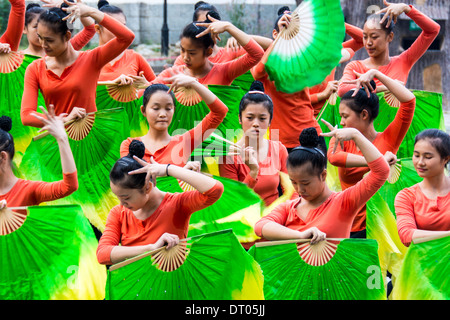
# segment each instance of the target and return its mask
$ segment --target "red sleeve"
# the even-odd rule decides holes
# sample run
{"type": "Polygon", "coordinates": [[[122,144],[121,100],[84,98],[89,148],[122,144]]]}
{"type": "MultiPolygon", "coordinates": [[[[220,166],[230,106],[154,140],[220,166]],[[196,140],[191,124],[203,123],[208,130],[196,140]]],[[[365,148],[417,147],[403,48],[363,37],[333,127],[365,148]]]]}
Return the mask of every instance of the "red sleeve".
{"type": "Polygon", "coordinates": [[[398,231],[400,239],[405,246],[409,246],[411,242],[414,231],[417,230],[417,225],[415,220],[414,207],[415,198],[413,192],[409,189],[404,189],[397,194],[394,204],[398,231]]]}
{"type": "Polygon", "coordinates": [[[251,39],[246,46],[243,47],[247,53],[242,56],[234,60],[224,63],[227,67],[227,76],[229,81],[232,81],[249,70],[253,67],[260,61],[264,54],[264,51],[260,45],[253,39],[251,39]]]}
{"type": "Polygon", "coordinates": [[[20,112],[22,124],[26,126],[40,127],[44,126],[42,122],[34,117],[33,114],[41,116],[44,115],[37,112],[38,97],[39,91],[39,75],[38,67],[39,59],[30,64],[27,68],[25,72],[24,87],[21,104],[21,110],[20,112]]]}
{"type": "Polygon", "coordinates": [[[226,105],[220,100],[217,98],[212,104],[208,105],[210,111],[197,126],[190,130],[188,132],[190,136],[190,150],[194,150],[198,146],[221,124],[227,113],[228,109],[226,105]]]}
{"type": "Polygon", "coordinates": [[[77,171],[72,173],[63,173],[63,180],[55,182],[47,183],[49,182],[42,182],[36,186],[35,193],[35,198],[38,203],[57,200],[68,196],[77,190],[78,188],[77,171]]]}
{"type": "Polygon", "coordinates": [[[153,81],[156,77],[156,76],[153,70],[148,62],[140,54],[136,53],[138,58],[139,68],[139,72],[143,71],[144,73],[144,75],[147,81],[153,81]]]}
{"type": "Polygon", "coordinates": [[[385,141],[389,141],[391,150],[396,151],[399,147],[403,140],[410,126],[413,119],[416,101],[415,97],[407,102],[401,103],[401,104],[394,119],[384,131],[382,136],[385,137],[385,141]]]}
{"type": "Polygon", "coordinates": [[[289,200],[276,206],[270,213],[262,218],[255,224],[254,229],[255,234],[259,237],[262,237],[262,229],[265,224],[269,222],[274,222],[280,225],[285,225],[289,214],[290,204],[294,201],[299,201],[297,200],[289,200]]]}
{"type": "Polygon", "coordinates": [[[184,65],[184,63],[183,59],[181,55],[179,55],[176,59],[173,64],[173,66],[184,65]]]}
{"type": "Polygon", "coordinates": [[[345,23],[346,33],[353,39],[344,42],[343,44],[343,48],[350,49],[353,51],[353,54],[364,46],[363,41],[363,30],[357,27],[347,23],[345,23]]]}
{"type": "Polygon", "coordinates": [[[287,170],[287,166],[288,152],[286,147],[280,142],[279,145],[280,145],[279,149],[280,153],[280,159],[281,163],[280,170],[281,172],[288,173],[287,170]]]}
{"type": "Polygon", "coordinates": [[[411,66],[424,54],[439,33],[440,29],[440,25],[428,17],[412,6],[410,4],[411,11],[407,15],[423,30],[419,36],[409,48],[400,55],[403,59],[404,56],[411,66]]]}
{"type": "Polygon", "coordinates": [[[96,32],[95,31],[95,24],[91,24],[91,25],[85,27],[73,37],[70,41],[73,47],[76,51],[78,51],[85,47],[94,36],[96,32]]]}
{"type": "Polygon", "coordinates": [[[330,140],[327,153],[327,157],[329,162],[333,165],[339,167],[346,167],[346,163],[348,154],[349,153],[345,151],[345,148],[346,142],[344,142],[344,150],[342,150],[340,144],[338,144],[338,145],[335,152],[333,153],[332,154],[334,147],[335,142],[335,138],[333,136],[330,140]]]}
{"type": "Polygon", "coordinates": [[[342,197],[342,206],[341,210],[350,209],[353,213],[358,208],[363,206],[381,187],[387,180],[389,173],[389,165],[382,155],[377,159],[368,163],[369,173],[355,185],[350,187],[339,193],[339,197],[342,197]]]}
{"type": "Polygon", "coordinates": [[[119,245],[121,240],[121,223],[120,218],[121,206],[118,205],[111,209],[111,210],[107,217],[105,229],[99,241],[98,247],[96,252],[97,256],[97,259],[100,264],[111,265],[111,252],[114,247],[119,245]]]}
{"type": "Polygon", "coordinates": [[[24,0],[9,0],[11,5],[11,9],[7,23],[7,27],[5,32],[0,39],[0,43],[7,43],[10,45],[11,51],[16,51],[19,49],[20,41],[22,37],[25,21],[25,13],[26,9],[24,0]]]}
{"type": "Polygon", "coordinates": [[[354,72],[352,71],[354,70],[360,73],[364,73],[359,67],[357,61],[352,61],[348,63],[344,69],[342,77],[341,77],[337,92],[339,97],[341,97],[350,90],[355,88],[355,84],[347,84],[343,82],[348,81],[354,80],[357,78],[354,72]]]}
{"type": "Polygon", "coordinates": [[[103,20],[99,24],[106,28],[115,35],[115,38],[107,42],[107,43],[92,50],[93,53],[97,55],[97,59],[95,59],[96,66],[100,69],[107,63],[112,60],[129,47],[129,46],[133,41],[135,37],[134,33],[124,25],[113,18],[106,14],[105,13],[103,20]]]}
{"type": "Polygon", "coordinates": [[[124,157],[128,155],[129,153],[129,146],[132,140],[132,138],[128,138],[121,143],[120,148],[120,157],[124,157]]]}
{"type": "Polygon", "coordinates": [[[224,190],[222,182],[216,181],[216,184],[212,188],[205,192],[201,194],[198,190],[184,192],[179,195],[177,207],[180,207],[179,214],[187,216],[191,215],[192,213],[203,209],[213,204],[220,198],[224,190]]]}

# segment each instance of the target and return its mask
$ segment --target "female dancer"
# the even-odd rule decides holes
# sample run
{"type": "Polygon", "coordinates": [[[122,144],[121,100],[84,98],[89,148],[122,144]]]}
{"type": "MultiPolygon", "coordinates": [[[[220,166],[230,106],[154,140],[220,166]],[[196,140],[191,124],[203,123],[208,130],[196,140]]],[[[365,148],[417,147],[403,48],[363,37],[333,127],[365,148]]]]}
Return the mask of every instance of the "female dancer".
{"type": "MultiPolygon", "coordinates": [[[[384,3],[387,7],[373,15],[369,16],[364,26],[364,46],[369,56],[366,60],[351,61],[345,68],[338,91],[338,95],[342,96],[351,89],[355,88],[355,86],[345,81],[358,79],[356,73],[365,73],[370,69],[377,69],[384,74],[405,84],[406,84],[409,73],[414,64],[423,55],[439,33],[440,27],[437,23],[420,12],[412,6],[401,3],[396,4],[390,3],[384,0],[384,3]],[[412,45],[406,50],[399,55],[391,57],[389,54],[389,45],[392,41],[394,36],[393,29],[398,16],[404,13],[414,21],[418,26],[422,28],[422,32],[412,45]]],[[[376,80],[377,92],[386,91],[386,89],[380,82],[376,80]]],[[[356,87],[359,88],[358,82],[356,87]]]]}
{"type": "MultiPolygon", "coordinates": [[[[129,84],[122,75],[133,75],[138,76],[142,74],[148,81],[152,81],[155,77],[154,71],[145,59],[138,53],[131,49],[128,49],[119,54],[119,55],[104,66],[99,77],[99,81],[106,81],[115,80],[120,77],[122,79],[121,84],[129,84]]],[[[116,6],[111,5],[105,0],[98,1],[98,9],[103,13],[111,16],[126,26],[126,17],[122,9],[116,6]]],[[[116,36],[106,28],[99,24],[94,27],[99,37],[99,45],[102,46],[107,43],[116,36]]]]}
{"type": "Polygon", "coordinates": [[[48,130],[51,135],[55,138],[58,145],[61,157],[63,180],[54,182],[31,181],[17,178],[14,174],[11,166],[14,155],[14,139],[8,131],[12,128],[11,119],[3,115],[0,119],[0,192],[1,207],[7,206],[11,207],[30,206],[38,205],[43,202],[51,201],[65,197],[71,194],[78,189],[77,171],[76,167],[62,119],[64,115],[55,116],[53,108],[49,108],[48,112],[43,107],[42,110],[46,118],[39,116],[44,125],[43,130],[48,130]]]}
{"type": "Polygon", "coordinates": [[[450,232],[450,178],[446,174],[446,169],[450,161],[450,137],[447,133],[437,129],[427,129],[418,134],[415,139],[413,162],[415,168],[418,174],[423,180],[417,184],[403,190],[398,193],[395,200],[395,210],[397,218],[397,225],[400,238],[403,244],[408,247],[414,239],[435,235],[444,234],[450,232]]]}
{"type": "Polygon", "coordinates": [[[31,115],[36,114],[38,89],[42,91],[46,105],[54,105],[56,114],[66,113],[65,122],[84,117],[87,113],[96,111],[95,96],[97,80],[101,70],[105,64],[113,59],[127,48],[134,39],[133,33],[118,21],[94,8],[89,7],[81,2],[73,3],[65,1],[68,7],[63,9],[52,8],[41,14],[38,21],[37,32],[47,57],[34,61],[27,69],[25,77],[25,85],[22,102],[21,111],[22,124],[41,128],[42,122],[31,115]],[[116,37],[104,45],[89,51],[76,51],[70,43],[71,34],[65,20],[72,20],[78,16],[83,17],[90,17],[114,33],[116,37]],[[65,12],[70,12],[67,16],[65,12]]]}
{"type": "Polygon", "coordinates": [[[333,127],[331,133],[321,133],[325,136],[334,136],[337,141],[353,141],[362,152],[371,170],[357,185],[340,192],[334,192],[330,190],[326,182],[327,162],[326,154],[319,147],[317,133],[314,128],[303,129],[300,139],[300,146],[291,151],[288,158],[287,165],[288,174],[296,191],[300,197],[294,200],[290,200],[277,206],[272,212],[258,221],[255,226],[255,234],[269,240],[311,238],[311,244],[329,237],[344,238],[349,238],[353,220],[358,210],[384,183],[388,177],[389,169],[386,161],[376,147],[357,130],[352,128],[337,129],[333,127]]]}
{"type": "MultiPolygon", "coordinates": [[[[172,77],[174,74],[181,73],[194,77],[202,84],[207,85],[211,84],[216,85],[230,85],[234,79],[248,71],[260,60],[264,53],[259,44],[248,35],[236,27],[231,22],[217,20],[209,15],[210,23],[191,23],[186,26],[183,31],[180,38],[181,53],[184,64],[172,67],[161,72],[151,83],[158,83],[169,84],[168,79],[172,77]],[[219,35],[225,31],[235,38],[247,53],[237,59],[225,63],[215,64],[208,59],[212,53],[214,45],[219,35]]],[[[146,88],[150,83],[138,77],[132,77],[141,88],[146,88]]]]}
{"type": "Polygon", "coordinates": [[[211,110],[200,123],[194,128],[182,134],[170,136],[168,132],[168,128],[172,120],[175,106],[175,98],[173,94],[166,85],[160,84],[153,84],[146,89],[143,98],[143,105],[141,109],[142,114],[146,117],[149,127],[148,133],[144,136],[137,138],[129,138],[121,143],[120,151],[122,157],[128,154],[128,149],[132,140],[136,139],[142,141],[145,146],[145,154],[142,159],[149,161],[152,156],[158,163],[174,164],[180,166],[185,166],[192,152],[204,139],[208,137],[212,130],[218,127],[227,114],[228,108],[205,86],[200,83],[193,77],[182,74],[177,74],[172,77],[167,79],[172,84],[171,89],[175,90],[180,87],[183,87],[195,90],[211,110]]]}
{"type": "Polygon", "coordinates": [[[221,176],[244,182],[258,194],[262,197],[266,206],[268,206],[279,197],[278,187],[280,183],[279,171],[287,173],[286,162],[288,154],[286,148],[281,142],[269,140],[264,138],[271,121],[273,113],[273,104],[271,98],[264,93],[264,88],[261,82],[255,81],[252,85],[249,92],[242,98],[239,109],[239,119],[245,135],[236,143],[240,148],[240,154],[235,156],[227,156],[221,165],[219,163],[219,171],[221,176]]]}
{"type": "MultiPolygon", "coordinates": [[[[364,85],[361,89],[348,91],[342,98],[339,107],[339,111],[341,118],[341,125],[345,128],[355,128],[363,134],[367,139],[373,143],[376,147],[385,157],[389,164],[393,164],[397,161],[395,156],[409,128],[412,121],[415,107],[415,98],[413,94],[399,82],[388,77],[378,70],[372,69],[358,78],[352,83],[360,83],[364,85]],[[394,119],[388,127],[382,132],[377,132],[374,127],[374,121],[378,115],[379,104],[377,95],[372,92],[368,98],[364,86],[375,86],[373,78],[376,78],[402,103],[394,119]]],[[[342,189],[346,189],[360,181],[365,173],[370,170],[367,166],[367,162],[355,144],[351,141],[343,143],[343,147],[336,146],[336,142],[332,137],[328,154],[328,159],[331,164],[338,167],[339,177],[342,189]]],[[[360,236],[364,237],[365,229],[365,207],[363,207],[355,218],[352,230],[353,236],[357,236],[360,231],[360,236]]]]}
{"type": "Polygon", "coordinates": [[[140,160],[144,155],[144,147],[141,141],[134,140],[130,145],[129,154],[117,161],[110,173],[111,188],[120,201],[120,205],[114,207],[108,216],[105,230],[100,240],[97,252],[98,261],[102,264],[114,264],[148,251],[156,249],[167,243],[167,248],[177,244],[179,240],[187,236],[190,215],[194,212],[203,209],[218,200],[223,192],[223,184],[205,175],[170,164],[160,164],[151,159],[150,163],[140,160]],[[156,178],[169,175],[186,182],[197,190],[181,193],[169,193],[160,191],[156,185],[156,178]]]}
{"type": "MultiPolygon", "coordinates": [[[[25,21],[23,30],[23,34],[25,34],[28,42],[28,46],[22,53],[38,57],[45,57],[45,52],[39,40],[37,32],[38,19],[40,14],[47,10],[36,3],[31,3],[26,6],[25,21]]],[[[71,43],[75,50],[81,50],[92,38],[95,34],[94,20],[89,17],[84,17],[80,19],[84,27],[81,31],[71,38],[71,43]]],[[[62,2],[55,2],[45,1],[49,7],[49,5],[57,7],[68,7],[62,2]]],[[[73,30],[69,31],[73,33],[73,30]]]]}

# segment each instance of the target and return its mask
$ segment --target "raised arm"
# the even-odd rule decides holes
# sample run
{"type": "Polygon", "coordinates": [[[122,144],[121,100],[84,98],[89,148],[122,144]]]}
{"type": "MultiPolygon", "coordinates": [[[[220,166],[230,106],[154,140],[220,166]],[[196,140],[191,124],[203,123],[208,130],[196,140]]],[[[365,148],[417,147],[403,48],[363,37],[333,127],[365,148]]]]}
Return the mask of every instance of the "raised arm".
{"type": "Polygon", "coordinates": [[[25,10],[26,12],[25,0],[9,0],[11,6],[11,10],[9,15],[7,27],[5,32],[0,38],[0,43],[7,43],[10,45],[11,51],[16,51],[19,49],[20,41],[21,40],[25,22],[25,10]]]}

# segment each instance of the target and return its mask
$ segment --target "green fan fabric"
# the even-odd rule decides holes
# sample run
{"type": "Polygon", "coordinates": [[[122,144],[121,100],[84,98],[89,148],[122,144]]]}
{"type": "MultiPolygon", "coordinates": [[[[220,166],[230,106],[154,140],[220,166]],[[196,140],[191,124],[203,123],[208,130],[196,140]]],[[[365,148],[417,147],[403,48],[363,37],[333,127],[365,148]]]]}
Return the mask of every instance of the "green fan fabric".
{"type": "Polygon", "coordinates": [[[277,36],[265,67],[270,79],[274,81],[278,90],[288,93],[292,93],[300,91],[307,87],[312,87],[322,82],[339,63],[341,56],[342,42],[345,36],[345,30],[344,17],[339,0],[304,0],[292,13],[291,26],[298,15],[299,21],[299,29],[293,38],[284,38],[282,32],[277,36]]]}
{"type": "Polygon", "coordinates": [[[411,245],[408,249],[402,265],[400,273],[395,284],[391,295],[393,300],[450,300],[450,236],[447,237],[411,245]]]}
{"type": "MultiPolygon", "coordinates": [[[[67,197],[51,202],[57,204],[66,204],[75,203],[81,205],[86,216],[89,220],[99,231],[103,232],[108,214],[111,208],[119,203],[118,199],[111,191],[110,187],[109,174],[115,162],[120,158],[119,149],[127,128],[121,122],[126,115],[123,108],[112,110],[101,110],[96,113],[94,124],[89,133],[84,139],[77,141],[69,138],[71,149],[76,163],[79,187],[77,191],[67,197]]],[[[62,170],[59,150],[56,140],[49,135],[31,143],[24,156],[20,170],[26,174],[27,179],[52,182],[62,179],[62,170]]]]}
{"type": "Polygon", "coordinates": [[[234,81],[230,84],[233,86],[237,86],[241,88],[246,92],[248,92],[252,84],[255,80],[253,76],[250,71],[247,71],[247,72],[233,80],[234,81]]]}
{"type": "MultiPolygon", "coordinates": [[[[0,96],[2,102],[0,108],[0,116],[4,115],[10,117],[12,120],[12,128],[10,132],[14,139],[15,149],[15,155],[13,161],[16,166],[19,167],[22,157],[32,138],[36,134],[38,129],[33,127],[25,126],[22,124],[20,115],[22,95],[24,88],[24,81],[25,71],[29,64],[40,57],[24,54],[26,55],[19,55],[24,58],[21,64],[15,71],[8,73],[0,73],[0,96]]],[[[45,106],[44,100],[41,94],[39,92],[38,99],[38,106],[45,106]]]]}
{"type": "Polygon", "coordinates": [[[98,85],[96,92],[96,104],[98,110],[111,109],[122,107],[125,111],[127,115],[127,121],[124,117],[123,121],[125,126],[128,126],[129,130],[129,134],[123,139],[130,137],[139,137],[145,135],[148,131],[149,126],[147,120],[143,115],[140,108],[143,104],[143,99],[142,97],[134,99],[130,101],[124,102],[119,101],[115,99],[109,94],[107,89],[108,85],[98,85]]]}
{"type": "MultiPolygon", "coordinates": [[[[227,129],[232,130],[240,129],[241,127],[239,123],[239,103],[246,92],[238,86],[208,85],[208,89],[216,95],[228,108],[228,113],[216,130],[221,133],[223,137],[229,136],[230,132],[227,133],[227,129]]],[[[186,106],[176,101],[174,115],[168,129],[169,135],[180,134],[179,130],[183,130],[182,133],[195,127],[210,111],[207,105],[202,101],[194,106],[186,106]]]]}
{"type": "Polygon", "coordinates": [[[386,295],[378,259],[376,241],[367,239],[344,239],[338,243],[334,256],[325,264],[318,266],[313,266],[305,262],[299,254],[296,243],[279,244],[266,246],[253,245],[249,252],[260,265],[264,276],[264,295],[266,300],[386,300],[386,295]]]}
{"type": "Polygon", "coordinates": [[[175,270],[169,272],[160,270],[157,265],[153,265],[153,259],[150,255],[117,269],[111,267],[108,271],[108,276],[106,288],[106,300],[238,300],[242,299],[249,300],[258,300],[263,299],[263,279],[261,270],[256,262],[242,247],[230,229],[224,231],[196,236],[188,240],[189,253],[183,264],[175,270]]]}
{"type": "MultiPolygon", "coordinates": [[[[413,120],[409,129],[401,144],[397,153],[397,158],[405,158],[413,156],[414,144],[414,137],[420,132],[426,129],[433,128],[440,129],[445,131],[445,126],[442,105],[442,93],[431,92],[418,90],[411,90],[416,98],[416,105],[413,120]]],[[[379,93],[380,109],[378,117],[374,121],[375,130],[382,132],[391,123],[395,116],[398,109],[389,105],[384,98],[384,93],[379,93]]]]}
{"type": "Polygon", "coordinates": [[[411,158],[405,158],[398,161],[401,166],[401,171],[398,179],[394,184],[387,181],[385,183],[366,204],[366,226],[367,238],[377,240],[379,246],[378,249],[381,269],[385,275],[388,270],[392,275],[392,280],[398,276],[407,249],[401,241],[398,232],[396,221],[394,202],[398,192],[415,184],[421,181],[414,168],[411,158]]]}
{"type": "MultiPolygon", "coordinates": [[[[232,229],[234,233],[240,242],[251,242],[258,239],[253,228],[255,223],[262,217],[263,203],[262,198],[246,185],[241,182],[226,178],[217,176],[213,176],[214,179],[221,182],[224,187],[224,191],[220,199],[210,206],[196,212],[191,215],[189,227],[188,236],[194,236],[228,229],[232,229]]],[[[177,179],[170,177],[158,177],[156,185],[160,190],[173,193],[178,192],[184,192],[177,179]]]]}
{"type": "Polygon", "coordinates": [[[0,300],[80,300],[103,299],[105,295],[106,275],[106,266],[99,265],[96,258],[97,241],[90,225],[79,206],[75,205],[67,205],[65,206],[44,206],[28,207],[28,215],[22,226],[10,234],[0,236],[0,254],[2,263],[0,265],[0,300]]]}

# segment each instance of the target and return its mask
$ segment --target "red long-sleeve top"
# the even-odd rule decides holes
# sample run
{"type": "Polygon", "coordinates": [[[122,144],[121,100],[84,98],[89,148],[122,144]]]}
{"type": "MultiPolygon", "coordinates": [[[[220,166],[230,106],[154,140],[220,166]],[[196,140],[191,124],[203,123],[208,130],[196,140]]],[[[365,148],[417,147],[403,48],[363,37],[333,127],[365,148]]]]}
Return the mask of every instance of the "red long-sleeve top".
{"type": "Polygon", "coordinates": [[[22,37],[25,21],[25,16],[26,8],[24,0],[9,0],[11,5],[11,9],[8,20],[8,24],[5,32],[0,38],[0,43],[7,43],[10,45],[11,51],[17,51],[19,47],[21,38],[22,37]]]}
{"type": "Polygon", "coordinates": [[[123,246],[135,246],[151,244],[156,242],[162,234],[167,233],[176,234],[181,240],[187,237],[189,222],[191,214],[207,207],[211,205],[219,199],[223,192],[223,184],[217,181],[215,185],[205,193],[201,193],[197,190],[180,193],[166,193],[161,204],[147,219],[143,220],[138,219],[132,211],[120,205],[113,207],[107,218],[105,229],[99,243],[97,250],[97,258],[100,264],[112,264],[110,257],[112,249],[120,244],[123,246]]]}
{"type": "MultiPolygon", "coordinates": [[[[231,50],[226,48],[220,47],[218,52],[213,56],[208,57],[208,60],[212,62],[213,63],[223,63],[234,60],[235,59],[245,54],[246,52],[242,47],[238,50],[231,50]]],[[[174,62],[174,66],[180,65],[184,65],[184,62],[182,56],[178,56],[174,62]]]]}
{"type": "Polygon", "coordinates": [[[219,164],[219,168],[220,176],[243,182],[255,191],[263,200],[266,206],[268,206],[279,197],[278,187],[280,183],[279,171],[287,173],[286,165],[288,154],[286,147],[281,142],[268,140],[269,144],[268,152],[266,158],[259,163],[259,171],[256,179],[250,176],[250,170],[239,155],[225,157],[222,164],[219,164]]]}
{"type": "MultiPolygon", "coordinates": [[[[207,75],[197,80],[204,85],[230,85],[233,81],[235,79],[249,70],[258,63],[263,56],[264,52],[260,45],[255,40],[251,39],[246,46],[243,47],[246,53],[237,59],[223,63],[218,63],[214,65],[207,75]]],[[[168,84],[166,78],[172,77],[172,74],[184,73],[185,65],[179,65],[167,69],[161,72],[151,83],[159,83],[168,84]]]]}
{"type": "Polygon", "coordinates": [[[41,127],[43,123],[31,115],[36,114],[38,94],[39,90],[42,92],[46,105],[54,104],[56,115],[63,113],[69,114],[74,107],[84,108],[87,113],[97,111],[95,102],[97,82],[101,70],[105,64],[113,59],[128,47],[134,39],[134,35],[132,31],[116,20],[108,15],[104,15],[104,19],[99,23],[116,35],[116,37],[104,45],[88,51],[79,52],[78,58],[73,64],[65,68],[61,75],[59,76],[47,68],[45,58],[39,59],[32,62],[28,67],[25,73],[25,78],[24,89],[21,107],[21,118],[24,125],[37,127],[41,127]]]}
{"type": "Polygon", "coordinates": [[[421,189],[420,184],[404,189],[398,193],[395,199],[395,211],[397,219],[397,226],[400,239],[405,246],[409,246],[411,242],[414,231],[418,229],[422,230],[439,231],[450,231],[450,193],[444,196],[437,197],[436,199],[430,199],[425,195],[421,189]]]}
{"type": "MultiPolygon", "coordinates": [[[[416,99],[414,98],[409,101],[401,104],[394,119],[384,131],[377,134],[376,139],[372,142],[383,155],[388,151],[396,154],[409,128],[413,118],[416,99]]],[[[367,167],[346,167],[347,157],[349,153],[363,156],[353,141],[345,141],[343,150],[339,144],[335,153],[332,153],[335,139],[331,138],[328,152],[328,161],[333,165],[338,167],[339,177],[342,189],[344,190],[354,185],[361,180],[364,174],[371,169],[367,167]]],[[[359,231],[365,229],[365,215],[366,211],[364,206],[355,218],[355,222],[352,231],[359,231]]]]}
{"type": "MultiPolygon", "coordinates": [[[[228,111],[228,109],[222,101],[217,98],[212,104],[208,105],[210,111],[197,126],[183,134],[172,136],[170,142],[165,146],[152,153],[146,148],[143,160],[149,162],[152,156],[156,162],[166,164],[172,164],[180,166],[184,166],[187,162],[193,150],[201,144],[203,140],[205,140],[214,129],[218,127],[225,117],[228,111]]],[[[123,157],[129,154],[129,146],[132,140],[136,139],[142,141],[141,137],[132,138],[130,137],[122,142],[120,149],[120,156],[123,157]]]]}
{"type": "Polygon", "coordinates": [[[63,173],[63,180],[55,182],[32,181],[28,180],[19,179],[7,194],[0,195],[0,200],[7,200],[7,207],[34,206],[38,205],[41,203],[55,200],[66,197],[76,191],[78,188],[77,172],[72,173],[63,173]]]}
{"type": "Polygon", "coordinates": [[[385,182],[388,177],[389,171],[389,167],[383,156],[369,163],[370,173],[355,185],[341,192],[333,192],[329,198],[317,208],[310,210],[304,221],[298,214],[296,208],[302,200],[301,197],[293,200],[289,200],[279,205],[269,214],[258,221],[255,225],[255,233],[262,238],[262,229],[265,224],[269,222],[275,222],[289,228],[300,231],[304,231],[312,227],[317,227],[320,231],[325,232],[327,237],[336,238],[349,238],[353,220],[357,213],[359,208],[365,204],[385,182]]]}
{"type": "MultiPolygon", "coordinates": [[[[378,70],[393,79],[401,81],[406,84],[410,70],[425,52],[437,36],[439,34],[440,28],[439,24],[435,22],[412,6],[411,7],[411,11],[407,14],[423,31],[410,47],[399,55],[390,58],[390,62],[386,65],[378,67],[378,70]]],[[[357,78],[353,70],[357,71],[359,73],[366,73],[369,69],[364,65],[363,61],[357,60],[347,64],[344,70],[340,85],[339,84],[338,95],[341,97],[347,92],[355,87],[354,84],[345,84],[344,81],[349,81],[354,80],[357,78]]],[[[381,86],[382,84],[378,79],[374,79],[377,86],[381,86]]]]}

